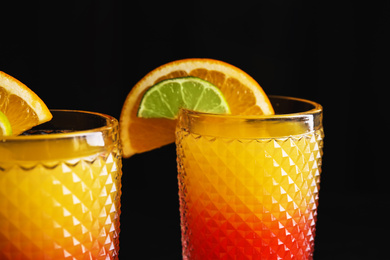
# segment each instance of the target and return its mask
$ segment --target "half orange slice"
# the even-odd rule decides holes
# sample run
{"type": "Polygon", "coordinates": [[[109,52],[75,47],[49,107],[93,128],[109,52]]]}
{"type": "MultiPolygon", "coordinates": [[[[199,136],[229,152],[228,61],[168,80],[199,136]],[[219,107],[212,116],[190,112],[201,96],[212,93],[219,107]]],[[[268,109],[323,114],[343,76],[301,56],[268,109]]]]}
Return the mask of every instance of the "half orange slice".
{"type": "Polygon", "coordinates": [[[7,74],[1,71],[0,72],[0,110],[7,118],[12,128],[12,134],[17,135],[37,125],[50,120],[52,116],[49,110],[43,101],[32,91],[28,87],[18,80],[7,74]]]}
{"type": "Polygon", "coordinates": [[[268,115],[274,113],[272,106],[267,96],[259,84],[250,76],[242,70],[232,65],[222,61],[211,59],[194,58],[174,61],[161,66],[150,72],[137,83],[132,89],[125,100],[120,117],[120,135],[122,143],[124,157],[129,157],[137,153],[146,152],[170,143],[174,142],[175,138],[175,132],[176,120],[160,118],[141,118],[137,117],[137,112],[142,98],[147,90],[155,84],[167,79],[191,76],[200,78],[213,84],[219,88],[223,94],[229,106],[232,115],[268,115]]]}

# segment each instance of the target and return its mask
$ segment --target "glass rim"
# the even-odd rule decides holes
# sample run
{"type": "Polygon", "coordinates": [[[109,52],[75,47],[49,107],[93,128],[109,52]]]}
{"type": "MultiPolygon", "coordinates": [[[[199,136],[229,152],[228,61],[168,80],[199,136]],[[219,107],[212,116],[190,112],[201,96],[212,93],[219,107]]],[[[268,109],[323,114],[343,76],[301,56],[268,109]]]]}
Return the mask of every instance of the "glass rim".
{"type": "Polygon", "coordinates": [[[241,115],[221,114],[217,114],[204,112],[200,112],[187,109],[181,109],[189,116],[207,117],[211,117],[225,119],[231,118],[229,119],[256,120],[269,120],[290,119],[308,116],[323,113],[323,107],[318,103],[307,99],[294,97],[285,96],[277,95],[270,95],[268,96],[271,100],[273,99],[277,99],[297,101],[301,103],[304,103],[312,106],[312,108],[305,111],[288,113],[281,114],[265,115],[241,115]]]}
{"type": "MultiPolygon", "coordinates": [[[[103,113],[95,112],[80,110],[56,109],[50,109],[50,111],[55,113],[57,112],[74,113],[100,117],[101,118],[106,120],[106,125],[98,127],[91,127],[90,129],[82,130],[76,130],[63,133],[38,134],[32,135],[4,136],[0,138],[0,143],[10,142],[31,141],[40,141],[57,139],[57,140],[61,139],[65,139],[83,136],[87,136],[92,135],[95,133],[99,133],[108,131],[114,128],[118,123],[117,119],[109,115],[103,113]]],[[[49,123],[52,119],[45,123],[49,123]]],[[[62,129],[65,130],[71,130],[69,129],[62,129]]]]}

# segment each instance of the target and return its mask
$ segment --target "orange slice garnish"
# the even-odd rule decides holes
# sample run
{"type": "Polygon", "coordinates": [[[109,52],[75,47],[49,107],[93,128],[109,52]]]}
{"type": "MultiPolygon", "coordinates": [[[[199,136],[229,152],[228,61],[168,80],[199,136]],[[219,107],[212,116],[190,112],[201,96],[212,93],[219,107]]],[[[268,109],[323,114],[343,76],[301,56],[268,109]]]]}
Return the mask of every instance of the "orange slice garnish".
{"type": "Polygon", "coordinates": [[[161,66],[150,72],[137,83],[132,89],[128,95],[123,106],[120,118],[120,135],[122,143],[124,157],[129,157],[137,153],[140,153],[154,149],[175,141],[175,132],[176,120],[157,118],[146,119],[137,117],[137,112],[142,98],[145,92],[155,84],[163,80],[168,79],[189,76],[197,77],[206,80],[218,87],[224,95],[229,106],[232,115],[268,115],[274,113],[272,106],[267,96],[259,84],[250,76],[245,72],[238,68],[228,63],[212,59],[205,59],[195,58],[174,61],[161,66]]]}
{"type": "Polygon", "coordinates": [[[49,110],[43,101],[32,91],[28,87],[18,80],[7,74],[1,71],[0,72],[0,111],[7,117],[12,128],[13,135],[17,135],[37,125],[50,120],[52,116],[49,110]]]}

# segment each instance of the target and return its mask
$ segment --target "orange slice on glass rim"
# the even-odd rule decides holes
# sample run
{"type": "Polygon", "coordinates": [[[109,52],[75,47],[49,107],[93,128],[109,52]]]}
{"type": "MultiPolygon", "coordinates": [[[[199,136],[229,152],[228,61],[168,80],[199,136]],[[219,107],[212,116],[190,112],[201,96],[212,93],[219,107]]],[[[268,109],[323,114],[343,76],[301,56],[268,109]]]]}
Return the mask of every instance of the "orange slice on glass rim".
{"type": "Polygon", "coordinates": [[[156,84],[164,80],[190,76],[199,78],[207,81],[218,87],[223,94],[229,106],[232,115],[269,115],[275,113],[267,96],[259,84],[250,76],[242,70],[232,65],[222,61],[212,59],[198,58],[191,58],[170,62],[159,67],[150,72],[139,81],[132,89],[125,100],[120,117],[120,136],[122,144],[124,157],[129,157],[135,154],[152,150],[175,141],[175,132],[176,120],[161,118],[139,118],[137,114],[141,101],[146,91],[156,84]]]}
{"type": "Polygon", "coordinates": [[[0,70],[0,110],[2,114],[4,125],[2,126],[10,125],[13,131],[2,131],[3,135],[8,135],[12,133],[12,135],[18,135],[31,128],[39,124],[49,121],[52,117],[51,113],[45,104],[36,94],[20,81],[5,73],[0,70]]]}

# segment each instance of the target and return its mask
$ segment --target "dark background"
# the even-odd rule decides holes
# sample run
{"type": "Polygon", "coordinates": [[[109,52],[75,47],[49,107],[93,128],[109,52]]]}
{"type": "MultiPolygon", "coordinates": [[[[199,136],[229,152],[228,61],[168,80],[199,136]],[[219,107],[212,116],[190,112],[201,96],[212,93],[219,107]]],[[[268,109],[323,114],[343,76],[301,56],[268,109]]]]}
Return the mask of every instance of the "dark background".
{"type": "MultiPolygon", "coordinates": [[[[50,108],[80,109],[106,113],[119,118],[122,105],[132,86],[148,72],[164,63],[178,59],[194,57],[220,59],[243,69],[258,81],[267,94],[287,95],[310,99],[322,103],[324,111],[325,142],[315,254],[314,259],[377,259],[386,253],[388,241],[388,188],[386,182],[389,171],[385,159],[389,142],[385,102],[386,97],[388,65],[389,1],[373,1],[369,2],[341,1],[333,3],[322,1],[265,0],[253,1],[159,1],[151,2],[135,0],[125,1],[85,1],[15,1],[9,1],[0,5],[0,69],[20,80],[36,92],[50,108]]],[[[129,259],[135,255],[145,254],[145,259],[180,259],[181,252],[175,154],[174,144],[163,148],[123,160],[121,235],[120,259],[129,259]]]]}

